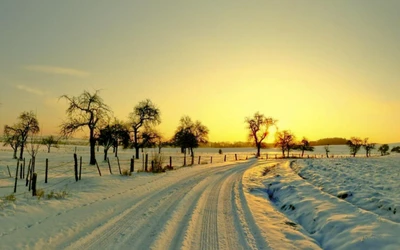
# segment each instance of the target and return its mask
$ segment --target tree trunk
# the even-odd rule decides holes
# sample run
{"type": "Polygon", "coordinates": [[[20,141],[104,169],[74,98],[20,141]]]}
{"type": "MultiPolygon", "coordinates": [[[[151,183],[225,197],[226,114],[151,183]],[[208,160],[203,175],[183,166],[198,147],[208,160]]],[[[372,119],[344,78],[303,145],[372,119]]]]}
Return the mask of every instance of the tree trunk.
{"type": "Polygon", "coordinates": [[[138,137],[137,139],[138,135],[138,130],[134,128],[134,144],[136,156],[136,159],[139,159],[139,150],[138,137]]]}
{"type": "Polygon", "coordinates": [[[139,159],[139,147],[137,146],[135,146],[135,152],[136,156],[135,154],[136,159],[139,159]]]}
{"type": "Polygon", "coordinates": [[[282,157],[285,158],[285,150],[286,149],[282,148],[282,157]]]}
{"type": "Polygon", "coordinates": [[[23,142],[21,145],[20,153],[20,157],[19,157],[21,161],[23,158],[24,146],[25,146],[23,142]]]}
{"type": "Polygon", "coordinates": [[[107,157],[108,149],[104,148],[104,161],[107,161],[107,157]]]}
{"type": "Polygon", "coordinates": [[[50,153],[50,149],[51,145],[47,145],[48,149],[48,153],[50,153]]]}
{"type": "Polygon", "coordinates": [[[302,158],[303,158],[304,153],[304,149],[302,149],[301,159],[302,158]]]}
{"type": "Polygon", "coordinates": [[[13,155],[13,159],[17,159],[17,152],[18,148],[16,147],[14,150],[13,155]]]}
{"type": "Polygon", "coordinates": [[[287,152],[287,158],[290,158],[290,149],[288,147],[287,152]]]}
{"type": "Polygon", "coordinates": [[[190,149],[191,155],[193,158],[194,156],[194,154],[192,146],[190,149]]]}
{"type": "Polygon", "coordinates": [[[92,128],[90,128],[90,165],[95,165],[96,163],[95,153],[96,141],[94,137],[94,129],[92,128]]]}
{"type": "Polygon", "coordinates": [[[115,155],[115,157],[118,157],[118,145],[119,144],[115,145],[114,149],[115,155]]]}
{"type": "Polygon", "coordinates": [[[256,156],[257,158],[261,156],[260,155],[261,143],[258,143],[256,144],[257,148],[257,155],[256,156]]]}

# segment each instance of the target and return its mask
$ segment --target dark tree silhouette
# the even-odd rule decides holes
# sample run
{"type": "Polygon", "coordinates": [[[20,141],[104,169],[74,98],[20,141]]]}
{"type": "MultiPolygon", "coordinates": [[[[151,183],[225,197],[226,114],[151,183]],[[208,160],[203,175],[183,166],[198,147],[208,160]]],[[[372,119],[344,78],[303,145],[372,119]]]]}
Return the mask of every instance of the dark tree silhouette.
{"type": "Polygon", "coordinates": [[[17,137],[19,141],[20,142],[16,144],[20,147],[20,154],[19,158],[22,160],[23,158],[24,148],[29,135],[33,135],[38,133],[40,130],[38,121],[35,114],[31,111],[27,112],[24,112],[19,115],[17,124],[11,127],[6,125],[5,130],[8,134],[11,134],[15,136],[16,139],[17,137]]]}
{"type": "Polygon", "coordinates": [[[354,158],[358,152],[363,144],[363,140],[357,137],[351,137],[351,139],[347,141],[347,146],[349,147],[350,153],[354,158]]]}
{"type": "Polygon", "coordinates": [[[76,97],[72,97],[65,95],[61,96],[60,98],[66,99],[69,105],[66,111],[67,116],[67,120],[61,124],[61,134],[66,137],[70,136],[79,129],[88,128],[89,130],[90,156],[90,164],[94,165],[96,161],[95,154],[95,144],[96,146],[95,130],[99,128],[97,127],[108,118],[111,112],[110,108],[105,104],[103,100],[99,95],[99,91],[95,91],[93,94],[85,90],[82,94],[76,97]]]}
{"type": "Polygon", "coordinates": [[[49,136],[44,138],[42,138],[41,143],[41,144],[46,146],[48,150],[48,153],[50,153],[50,149],[51,147],[58,148],[58,146],[59,140],[55,139],[56,138],[52,135],[49,136]]]}
{"type": "Polygon", "coordinates": [[[270,117],[266,117],[258,112],[257,112],[252,116],[254,117],[249,117],[245,118],[245,122],[247,123],[247,127],[249,131],[249,140],[252,140],[255,144],[257,149],[257,153],[256,156],[259,157],[260,155],[260,148],[261,150],[263,140],[266,139],[269,134],[269,130],[271,126],[276,126],[277,120],[274,119],[270,117]]]}
{"type": "Polygon", "coordinates": [[[120,123],[116,123],[114,124],[105,126],[104,128],[100,129],[98,140],[99,144],[104,147],[104,161],[108,160],[107,159],[108,151],[111,147],[114,147],[115,156],[117,156],[118,149],[118,145],[122,142],[123,145],[126,146],[129,144],[129,140],[130,138],[128,129],[121,124],[120,123]]]}
{"type": "Polygon", "coordinates": [[[161,123],[160,115],[160,111],[149,99],[145,99],[147,100],[141,101],[136,107],[135,105],[133,112],[129,113],[130,125],[133,130],[133,146],[135,149],[135,155],[136,159],[139,159],[139,149],[145,146],[146,142],[146,134],[141,133],[142,127],[146,129],[150,128],[161,123]]]}
{"type": "Polygon", "coordinates": [[[366,153],[366,157],[370,157],[371,156],[371,152],[374,148],[375,150],[376,143],[370,143],[368,142],[369,138],[365,138],[362,146],[365,149],[366,153]]]}
{"type": "Polygon", "coordinates": [[[327,145],[325,145],[324,148],[326,155],[327,158],[329,158],[330,147],[329,149],[330,145],[329,144],[327,145]]]}
{"type": "Polygon", "coordinates": [[[400,153],[400,146],[395,146],[397,147],[393,147],[391,150],[391,152],[393,152],[400,153]]]}
{"type": "Polygon", "coordinates": [[[301,152],[301,157],[305,156],[304,155],[304,152],[307,151],[314,151],[314,147],[309,145],[311,144],[310,143],[308,139],[304,137],[303,138],[299,144],[294,147],[295,150],[301,150],[302,154],[301,152]]]}
{"type": "Polygon", "coordinates": [[[388,144],[385,144],[381,145],[378,149],[378,150],[381,154],[381,156],[387,155],[389,150],[389,146],[388,144]]]}
{"type": "Polygon", "coordinates": [[[295,138],[294,134],[287,130],[283,130],[285,131],[279,132],[276,135],[275,146],[281,148],[282,152],[282,157],[285,158],[285,151],[287,151],[287,157],[291,156],[290,155],[290,150],[294,148],[296,144],[295,143],[295,138]]]}
{"type": "Polygon", "coordinates": [[[182,153],[186,154],[186,149],[189,149],[192,156],[194,156],[194,151],[192,150],[200,145],[208,142],[208,135],[209,131],[207,127],[203,125],[200,121],[193,122],[189,116],[184,116],[180,119],[180,123],[178,127],[172,140],[176,146],[180,147],[182,153]]]}
{"type": "Polygon", "coordinates": [[[17,159],[17,151],[21,144],[21,136],[16,130],[9,126],[5,125],[4,128],[4,141],[3,145],[5,146],[9,145],[13,150],[13,158],[16,159],[17,159]]]}

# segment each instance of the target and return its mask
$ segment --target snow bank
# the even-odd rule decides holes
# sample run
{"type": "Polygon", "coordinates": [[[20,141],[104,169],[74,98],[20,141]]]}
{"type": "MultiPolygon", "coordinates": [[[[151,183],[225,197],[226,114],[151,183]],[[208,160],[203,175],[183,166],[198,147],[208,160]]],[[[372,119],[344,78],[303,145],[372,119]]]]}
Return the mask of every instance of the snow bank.
{"type": "MultiPolygon", "coordinates": [[[[274,227],[272,239],[281,236],[293,241],[289,234],[289,230],[279,225],[279,220],[285,220],[285,215],[292,220],[285,223],[292,225],[298,237],[314,243],[324,249],[397,249],[400,244],[400,224],[386,219],[376,214],[358,207],[336,196],[324,192],[325,186],[319,188],[309,183],[307,175],[302,178],[291,169],[289,162],[283,162],[274,167],[264,163],[249,171],[245,175],[250,193],[255,193],[267,200],[259,205],[264,207],[259,209],[271,216],[270,221],[266,220],[263,226],[269,230],[274,227]],[[270,171],[265,171],[266,166],[270,171]],[[266,172],[265,176],[261,175],[266,172]]],[[[332,186],[338,186],[337,190],[342,190],[338,184],[342,182],[342,177],[335,176],[332,171],[332,177],[328,169],[326,174],[332,186]]],[[[308,248],[295,243],[297,248],[303,249],[308,248]]],[[[349,159],[337,160],[347,162],[349,159]]],[[[354,185],[360,184],[353,180],[354,185]]],[[[325,168],[322,163],[320,168],[325,168]]],[[[316,163],[311,160],[307,162],[316,163]]]]}

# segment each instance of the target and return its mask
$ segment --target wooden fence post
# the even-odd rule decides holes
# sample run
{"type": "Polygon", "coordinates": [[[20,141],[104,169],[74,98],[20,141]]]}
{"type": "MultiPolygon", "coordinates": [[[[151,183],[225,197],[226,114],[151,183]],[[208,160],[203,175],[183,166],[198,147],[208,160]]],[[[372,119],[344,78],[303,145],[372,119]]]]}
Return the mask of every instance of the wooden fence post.
{"type": "Polygon", "coordinates": [[[75,152],[73,156],[74,160],[74,172],[76,183],[78,180],[78,168],[77,155],[75,152]]]}
{"type": "Polygon", "coordinates": [[[119,170],[120,175],[122,175],[121,168],[120,166],[119,157],[117,157],[117,162],[119,170]]]}
{"type": "Polygon", "coordinates": [[[29,174],[29,178],[28,191],[31,191],[32,185],[32,179],[35,167],[35,157],[32,157],[32,161],[31,168],[29,174]]]}
{"type": "Polygon", "coordinates": [[[7,167],[10,178],[12,178],[8,164],[7,167]]]}
{"type": "Polygon", "coordinates": [[[212,161],[213,157],[211,155],[210,160],[211,165],[212,163],[212,161]]]}
{"type": "Polygon", "coordinates": [[[201,162],[201,156],[199,156],[198,161],[198,166],[201,162]]]}
{"type": "Polygon", "coordinates": [[[20,174],[20,179],[23,179],[22,175],[22,171],[23,165],[24,164],[20,163],[20,171],[19,176],[20,174]]]}
{"type": "Polygon", "coordinates": [[[172,156],[170,156],[169,159],[170,167],[172,167],[172,156]]]}
{"type": "Polygon", "coordinates": [[[109,157],[107,157],[107,160],[110,174],[112,175],[112,171],[109,159],[109,157]]]}
{"type": "Polygon", "coordinates": [[[36,196],[36,189],[37,177],[37,173],[33,173],[32,180],[32,196],[36,196]]]}
{"type": "Polygon", "coordinates": [[[184,161],[183,166],[186,166],[186,155],[184,155],[184,161]]]}
{"type": "Polygon", "coordinates": [[[80,156],[80,161],[79,174],[79,180],[81,180],[82,168],[82,156],[80,156]]]}
{"type": "Polygon", "coordinates": [[[98,170],[99,176],[102,176],[101,173],[99,166],[97,162],[97,160],[96,158],[95,163],[96,165],[98,170]]]}
{"type": "Polygon", "coordinates": [[[17,189],[18,174],[18,170],[19,166],[18,167],[19,163],[19,160],[17,164],[16,171],[15,180],[14,189],[14,193],[16,193],[17,189]]]}
{"type": "Polygon", "coordinates": [[[151,171],[154,171],[154,160],[152,160],[151,163],[151,171]]]}
{"type": "Polygon", "coordinates": [[[134,158],[131,158],[130,163],[130,171],[131,173],[134,172],[134,158]]]}
{"type": "Polygon", "coordinates": [[[237,158],[237,154],[235,154],[235,161],[239,160],[237,158]]]}
{"type": "Polygon", "coordinates": [[[266,159],[269,159],[269,155],[267,153],[266,155],[266,159]]]}
{"type": "Polygon", "coordinates": [[[45,174],[45,183],[49,182],[48,181],[48,158],[46,158],[45,174]]]}
{"type": "Polygon", "coordinates": [[[191,159],[191,165],[194,165],[194,156],[192,154],[191,159]]]}
{"type": "Polygon", "coordinates": [[[226,155],[224,155],[224,162],[226,162],[226,155]]]}
{"type": "Polygon", "coordinates": [[[145,172],[149,171],[148,170],[148,155],[146,152],[145,157],[145,172]]]}
{"type": "Polygon", "coordinates": [[[29,182],[29,177],[31,166],[31,160],[30,163],[29,163],[26,175],[26,188],[28,186],[29,182]]]}

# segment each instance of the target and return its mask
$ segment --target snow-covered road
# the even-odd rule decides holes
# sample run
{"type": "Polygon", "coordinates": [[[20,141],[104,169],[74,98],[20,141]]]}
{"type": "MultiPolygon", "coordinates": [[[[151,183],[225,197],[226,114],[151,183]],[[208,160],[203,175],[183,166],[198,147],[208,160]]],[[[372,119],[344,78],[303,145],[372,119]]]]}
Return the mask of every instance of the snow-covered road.
{"type": "MultiPolygon", "coordinates": [[[[122,181],[108,182],[109,187],[97,188],[93,190],[89,190],[90,185],[96,185],[94,179],[87,179],[85,184],[80,191],[79,197],[74,197],[69,204],[54,204],[54,208],[48,208],[46,212],[34,207],[38,211],[31,211],[27,214],[16,211],[15,221],[23,221],[27,224],[17,223],[2,234],[0,238],[4,245],[24,248],[45,249],[200,249],[269,249],[267,243],[249,210],[242,187],[242,177],[244,172],[255,163],[254,159],[246,162],[231,164],[216,164],[186,168],[158,175],[142,173],[140,178],[129,177],[122,181]],[[85,196],[85,191],[92,192],[85,196]]],[[[114,176],[120,180],[125,177],[114,176]]]]}

